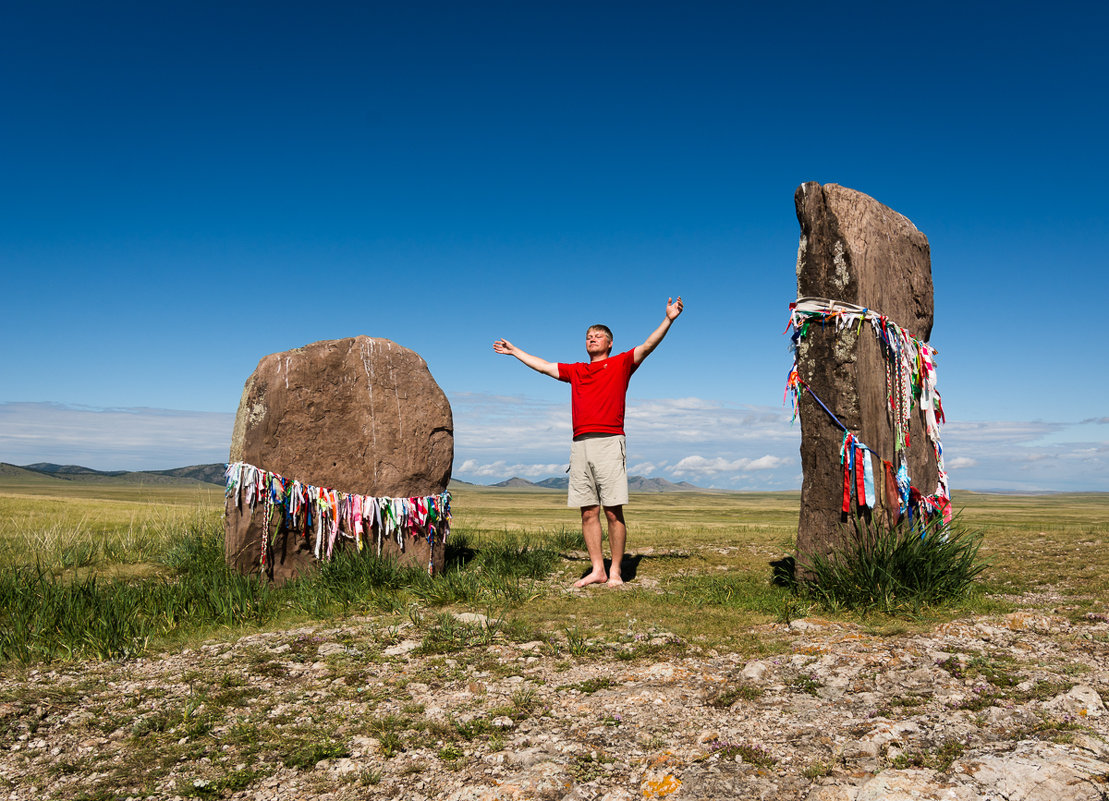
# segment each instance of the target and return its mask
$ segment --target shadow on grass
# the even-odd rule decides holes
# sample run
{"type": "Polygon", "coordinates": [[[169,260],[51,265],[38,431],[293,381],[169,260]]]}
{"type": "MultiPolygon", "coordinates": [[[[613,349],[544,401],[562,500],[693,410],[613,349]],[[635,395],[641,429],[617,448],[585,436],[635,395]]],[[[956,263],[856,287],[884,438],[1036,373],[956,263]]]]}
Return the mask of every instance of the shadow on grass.
{"type": "Polygon", "coordinates": [[[463,569],[477,556],[477,550],[470,545],[468,541],[464,539],[456,543],[448,539],[445,548],[444,554],[445,564],[450,569],[463,569]]]}
{"type": "MultiPolygon", "coordinates": [[[[640,561],[645,557],[639,554],[633,555],[629,555],[625,554],[620,563],[620,572],[622,580],[627,583],[635,580],[640,561]]],[[[604,559],[604,566],[607,574],[611,575],[612,563],[612,559],[604,559]]],[[[591,566],[585,569],[578,578],[583,578],[591,573],[591,566]]],[[[563,558],[571,558],[564,555],[563,558]]]]}
{"type": "MultiPolygon", "coordinates": [[[[625,583],[632,581],[636,578],[640,562],[644,560],[660,561],[667,561],[675,559],[690,559],[689,553],[671,553],[649,554],[635,553],[637,554],[625,554],[621,561],[621,576],[625,583]]],[[[588,561],[588,557],[561,553],[560,557],[567,561],[588,561]]],[[[604,559],[605,572],[611,572],[612,559],[604,559]]],[[[585,568],[580,577],[583,578],[590,573],[591,568],[585,568]]]]}

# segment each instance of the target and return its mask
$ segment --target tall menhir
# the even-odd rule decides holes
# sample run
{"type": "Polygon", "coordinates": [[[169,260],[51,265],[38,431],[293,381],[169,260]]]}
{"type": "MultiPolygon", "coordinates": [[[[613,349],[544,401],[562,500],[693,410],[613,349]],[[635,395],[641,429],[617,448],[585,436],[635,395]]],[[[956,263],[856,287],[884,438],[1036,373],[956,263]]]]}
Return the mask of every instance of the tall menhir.
{"type": "Polygon", "coordinates": [[[801,184],[794,196],[801,231],[797,262],[797,302],[793,316],[797,346],[795,370],[791,377],[801,422],[802,496],[797,541],[798,561],[803,567],[813,554],[829,555],[853,527],[845,525],[853,517],[874,517],[879,524],[894,524],[900,517],[949,511],[937,419],[942,417],[928,342],[933,326],[933,287],[928,239],[908,219],[865,194],[837,185],[801,184]]]}

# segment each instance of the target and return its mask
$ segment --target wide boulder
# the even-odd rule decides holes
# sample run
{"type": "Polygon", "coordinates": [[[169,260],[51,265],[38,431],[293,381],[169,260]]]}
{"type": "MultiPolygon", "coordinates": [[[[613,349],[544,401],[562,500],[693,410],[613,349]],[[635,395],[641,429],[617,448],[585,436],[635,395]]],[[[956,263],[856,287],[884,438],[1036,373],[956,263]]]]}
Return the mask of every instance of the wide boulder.
{"type": "MultiPolygon", "coordinates": [[[[438,495],[446,490],[453,463],[453,422],[450,404],[420,355],[387,339],[360,336],[316,343],[264,357],[245,383],[233,430],[229,461],[246,463],[291,480],[348,493],[381,498],[409,498],[438,495]]],[[[255,510],[229,496],[225,511],[225,552],[228,563],[243,572],[257,572],[261,566],[264,518],[260,504],[255,510]]],[[[272,553],[267,555],[266,573],[279,582],[303,571],[316,561],[310,540],[278,525],[276,514],[271,529],[272,553]]],[[[439,571],[444,565],[442,538],[430,543],[423,537],[394,537],[378,544],[383,554],[439,571]]]]}
{"type": "MultiPolygon", "coordinates": [[[[933,326],[933,286],[928,239],[907,218],[865,194],[839,185],[810,182],[800,186],[795,193],[796,214],[801,228],[796,270],[798,296],[842,301],[884,315],[920,341],[928,342],[933,326]]],[[[840,329],[834,324],[813,324],[799,341],[796,364],[798,375],[853,434],[880,456],[867,455],[873,462],[877,499],[873,511],[886,526],[897,521],[896,487],[888,486],[881,459],[894,461],[895,435],[888,411],[887,367],[882,348],[869,323],[840,329]]],[[[802,492],[797,542],[798,560],[805,565],[810,554],[828,555],[844,536],[844,474],[839,455],[845,433],[806,391],[800,393],[802,492]]],[[[914,445],[907,452],[909,475],[929,493],[936,482],[937,468],[934,452],[925,435],[923,418],[918,407],[909,418],[909,434],[914,445]]]]}

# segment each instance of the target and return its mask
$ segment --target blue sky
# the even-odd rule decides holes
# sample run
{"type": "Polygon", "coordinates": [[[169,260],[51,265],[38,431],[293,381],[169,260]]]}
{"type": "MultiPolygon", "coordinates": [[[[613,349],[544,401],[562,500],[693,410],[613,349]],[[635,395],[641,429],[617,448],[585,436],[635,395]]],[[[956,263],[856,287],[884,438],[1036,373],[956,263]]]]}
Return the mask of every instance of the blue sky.
{"type": "Polygon", "coordinates": [[[164,468],[226,459],[231,423],[244,381],[263,355],[319,340],[363,334],[391,339],[422,354],[455,408],[457,478],[487,483],[518,474],[538,479],[562,471],[569,437],[568,389],[490,350],[500,336],[552,361],[583,359],[585,326],[601,320],[614,329],[618,350],[638,344],[661,321],[667,296],[682,294],[687,311],[632,381],[629,397],[629,463],[633,470],[708,486],[777,490],[800,486],[799,432],[780,400],[790,360],[782,330],[795,292],[796,223],[792,194],[801,181],[835,182],[865,192],[910,218],[932,243],[940,390],[949,419],[943,439],[954,489],[1109,490],[1109,403],[1094,321],[1106,266],[1107,82],[1101,58],[1109,10],[1093,3],[971,5],[670,3],[43,3],[9,4],[1,11],[0,254],[6,312],[0,318],[0,461],[78,463],[97,468],[164,468]]]}

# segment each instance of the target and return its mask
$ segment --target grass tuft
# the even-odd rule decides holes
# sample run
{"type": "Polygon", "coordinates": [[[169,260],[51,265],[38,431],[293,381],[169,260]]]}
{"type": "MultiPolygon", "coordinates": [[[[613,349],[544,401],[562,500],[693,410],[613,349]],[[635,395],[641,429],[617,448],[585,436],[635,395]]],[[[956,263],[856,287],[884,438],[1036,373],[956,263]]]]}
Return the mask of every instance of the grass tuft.
{"type": "Polygon", "coordinates": [[[844,545],[828,555],[811,554],[808,569],[810,576],[797,585],[802,594],[831,610],[875,611],[890,615],[917,614],[926,607],[943,605],[965,597],[978,577],[989,565],[978,556],[983,535],[952,526],[945,529],[938,520],[919,529],[902,526],[889,528],[859,520],[844,545]]]}
{"type": "MultiPolygon", "coordinates": [[[[511,609],[536,595],[530,585],[553,571],[559,557],[547,538],[513,535],[473,550],[472,557],[433,579],[423,570],[347,551],[310,574],[279,588],[253,576],[244,576],[229,568],[224,560],[222,527],[217,520],[190,524],[180,536],[167,539],[158,559],[162,573],[129,580],[90,573],[82,577],[58,574],[39,565],[0,566],[0,662],[30,663],[89,658],[102,660],[137,656],[153,642],[194,635],[216,628],[265,625],[291,615],[320,619],[366,612],[398,612],[416,602],[436,606],[459,603],[511,609]]],[[[441,616],[421,647],[423,653],[443,653],[488,643],[495,630],[463,625],[449,616],[441,616]]]]}
{"type": "Polygon", "coordinates": [[[756,686],[747,684],[740,684],[727,687],[716,694],[708,701],[710,705],[717,708],[727,709],[739,701],[756,701],[762,696],[762,690],[756,686]]]}
{"type": "Polygon", "coordinates": [[[740,757],[744,762],[761,767],[770,767],[778,761],[764,748],[756,744],[748,743],[733,743],[724,741],[714,740],[708,744],[710,754],[717,755],[726,760],[730,760],[740,757]]]}
{"type": "Polygon", "coordinates": [[[173,634],[187,621],[200,621],[213,626],[261,622],[269,618],[271,588],[258,581],[233,572],[223,562],[221,537],[215,527],[189,531],[166,556],[177,576],[157,576],[135,581],[89,575],[83,578],[58,577],[40,567],[17,566],[0,570],[0,662],[15,661],[26,663],[73,658],[111,659],[141,654],[153,637],[173,634]]]}

